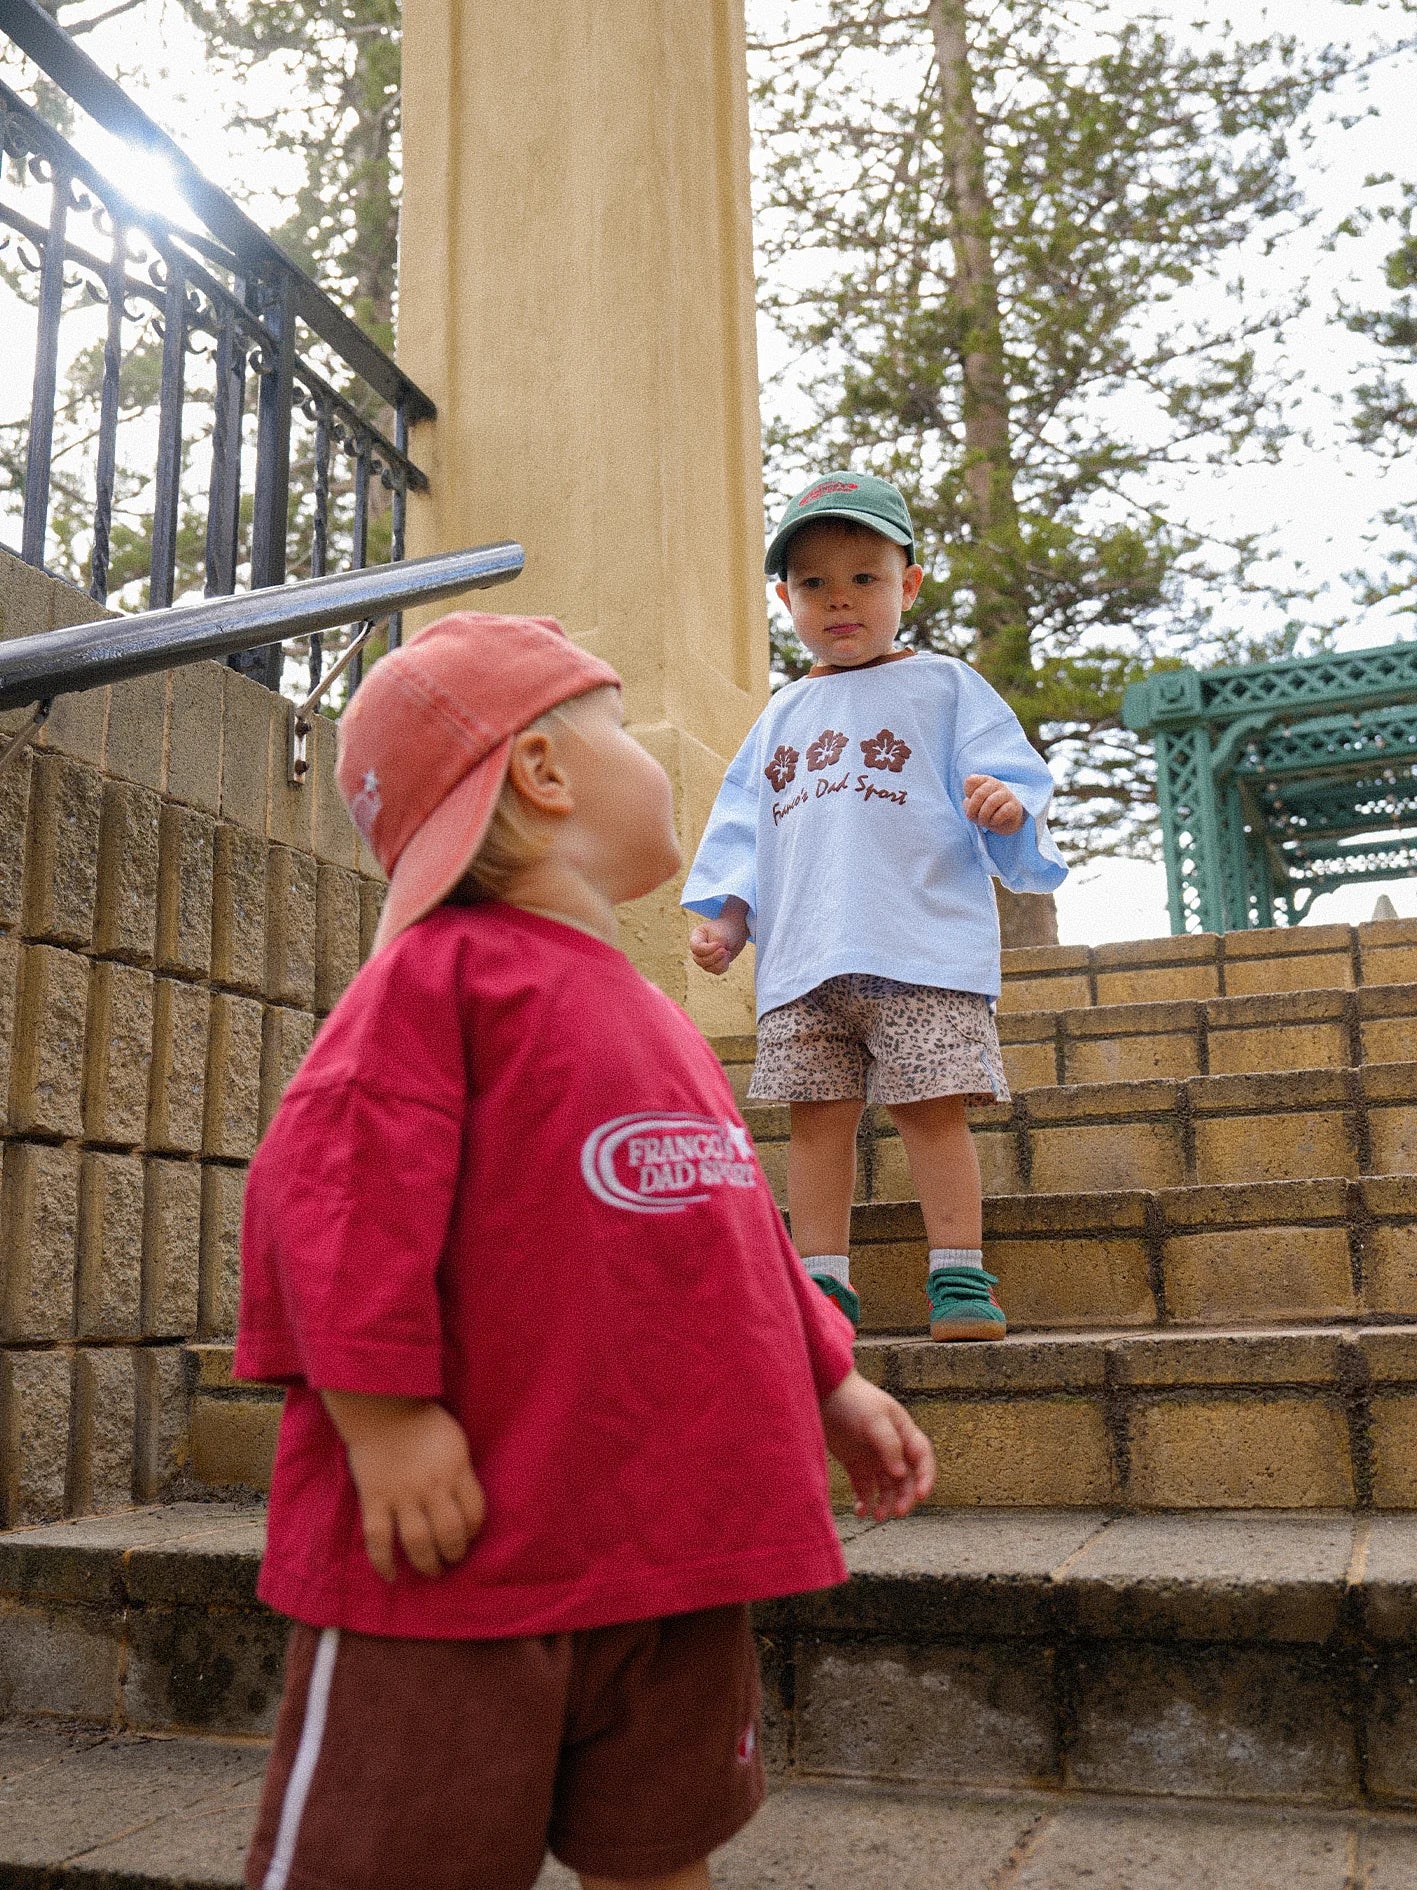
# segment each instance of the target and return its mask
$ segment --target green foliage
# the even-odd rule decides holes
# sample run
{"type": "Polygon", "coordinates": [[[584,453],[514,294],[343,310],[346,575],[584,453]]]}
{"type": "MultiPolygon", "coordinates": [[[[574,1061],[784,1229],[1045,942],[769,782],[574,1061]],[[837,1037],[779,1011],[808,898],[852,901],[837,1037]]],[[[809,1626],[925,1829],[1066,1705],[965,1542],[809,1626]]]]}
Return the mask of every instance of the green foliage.
{"type": "MultiPolygon", "coordinates": [[[[812,471],[848,462],[895,478],[910,500],[927,578],[905,629],[910,643],[972,658],[1008,698],[1061,779],[1060,818],[1072,854],[1150,851],[1154,829],[1150,759],[1117,722],[1125,684],[1170,655],[1232,660],[1235,647],[1209,622],[1209,599],[1264,588],[1261,545],[1207,540],[1175,507],[1180,475],[1279,452],[1287,435],[1285,377],[1273,348],[1298,308],[1253,297],[1237,274],[1241,257],[1283,242],[1307,222],[1292,159],[1314,132],[1315,106],[1352,61],[1341,48],[1305,56],[1291,37],[1182,39],[1154,18],[1119,23],[1092,0],[934,0],[924,12],[903,12],[884,0],[820,0],[811,32],[792,8],[793,39],[757,48],[755,98],[761,154],[761,232],[767,308],[793,353],[767,434],[769,482],[781,497],[812,471]],[[966,109],[945,111],[942,69],[951,18],[964,29],[966,109]],[[992,639],[1013,622],[1015,656],[1001,660],[992,639]]],[[[799,674],[802,654],[784,626],[774,638],[779,668],[799,674]]],[[[1293,644],[1288,624],[1270,638],[1276,650],[1293,644]]]]}
{"type": "MultiPolygon", "coordinates": [[[[1370,339],[1385,353],[1386,361],[1354,391],[1353,428],[1357,441],[1392,461],[1402,460],[1417,450],[1417,185],[1405,186],[1398,205],[1386,204],[1375,215],[1394,226],[1398,240],[1386,260],[1384,277],[1393,299],[1381,309],[1350,311],[1347,325],[1370,339]]],[[[1405,532],[1409,543],[1390,554],[1383,572],[1357,575],[1360,598],[1369,605],[1399,599],[1402,610],[1417,613],[1417,496],[1410,496],[1383,514],[1384,522],[1405,532]]],[[[1354,227],[1372,221],[1370,216],[1354,219],[1354,227]]]]}

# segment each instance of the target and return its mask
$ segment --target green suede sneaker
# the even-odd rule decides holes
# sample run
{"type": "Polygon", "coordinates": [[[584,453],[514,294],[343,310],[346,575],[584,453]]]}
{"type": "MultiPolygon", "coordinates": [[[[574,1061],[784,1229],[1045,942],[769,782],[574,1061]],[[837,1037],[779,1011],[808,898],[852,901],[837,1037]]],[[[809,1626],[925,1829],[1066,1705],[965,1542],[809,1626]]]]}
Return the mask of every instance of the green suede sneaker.
{"type": "Polygon", "coordinates": [[[855,1331],[860,1326],[860,1300],[854,1290],[829,1275],[810,1274],[811,1278],[827,1297],[833,1300],[850,1321],[855,1331]]]}
{"type": "Polygon", "coordinates": [[[965,1266],[936,1268],[928,1277],[927,1292],[931,1311],[930,1334],[934,1340],[993,1340],[1005,1338],[1007,1330],[1006,1317],[993,1292],[998,1279],[981,1268],[965,1266]]]}

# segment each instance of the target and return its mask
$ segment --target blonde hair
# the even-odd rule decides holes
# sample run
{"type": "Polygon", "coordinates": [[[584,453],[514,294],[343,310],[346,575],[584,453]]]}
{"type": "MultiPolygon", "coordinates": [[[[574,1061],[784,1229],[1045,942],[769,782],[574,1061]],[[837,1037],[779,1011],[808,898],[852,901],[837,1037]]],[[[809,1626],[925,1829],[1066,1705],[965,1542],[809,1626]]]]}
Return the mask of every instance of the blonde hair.
{"type": "MultiPolygon", "coordinates": [[[[446,897],[446,903],[468,905],[502,897],[519,873],[542,860],[552,844],[552,828],[547,819],[530,806],[509,779],[505,780],[480,847],[461,879],[446,897]]],[[[575,696],[549,710],[520,732],[550,731],[554,725],[571,722],[584,696],[575,696]]]]}

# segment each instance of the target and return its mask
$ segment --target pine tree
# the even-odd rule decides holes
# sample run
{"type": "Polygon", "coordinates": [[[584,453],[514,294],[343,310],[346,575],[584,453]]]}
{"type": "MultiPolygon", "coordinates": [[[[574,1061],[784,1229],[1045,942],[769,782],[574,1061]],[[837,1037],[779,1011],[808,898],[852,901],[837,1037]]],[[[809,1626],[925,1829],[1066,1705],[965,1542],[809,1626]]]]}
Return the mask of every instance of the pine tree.
{"type": "MultiPolygon", "coordinates": [[[[1356,440],[1391,461],[1408,460],[1417,450],[1417,185],[1404,187],[1400,203],[1378,213],[1395,225],[1399,240],[1386,258],[1385,279],[1393,299],[1383,308],[1350,312],[1348,326],[1377,344],[1387,359],[1356,391],[1353,424],[1356,440]]],[[[1386,571],[1357,579],[1362,602],[1373,605],[1398,599],[1398,609],[1417,614],[1417,493],[1409,477],[1407,498],[1383,513],[1383,522],[1404,532],[1409,542],[1389,555],[1386,571]]]]}
{"type": "MultiPolygon", "coordinates": [[[[809,28],[795,4],[787,36],[756,48],[764,299],[798,364],[767,434],[771,483],[784,495],[806,474],[848,461],[895,478],[910,500],[927,579],[904,630],[911,644],[967,657],[1007,698],[1060,780],[1059,823],[1072,856],[1148,852],[1154,843],[1153,785],[1147,755],[1117,726],[1122,689],[1149,666],[1202,648],[1220,660],[1293,646],[1288,622],[1244,650],[1208,621],[1206,591],[1258,584],[1254,542],[1209,543],[1173,505],[1177,473],[1278,452],[1285,437],[1285,379],[1269,348],[1298,310],[1253,297],[1237,270],[1243,250],[1291,238],[1307,222],[1292,160],[1314,131],[1315,105],[1354,61],[1342,48],[1304,55],[1292,38],[1181,40],[1152,18],[1119,23],[1095,0],[932,0],[916,11],[891,0],[821,0],[809,28]],[[1195,292],[1212,284],[1226,292],[1220,315],[1207,314],[1195,292]]],[[[800,673],[801,653],[779,629],[776,656],[786,674],[800,673]]]]}

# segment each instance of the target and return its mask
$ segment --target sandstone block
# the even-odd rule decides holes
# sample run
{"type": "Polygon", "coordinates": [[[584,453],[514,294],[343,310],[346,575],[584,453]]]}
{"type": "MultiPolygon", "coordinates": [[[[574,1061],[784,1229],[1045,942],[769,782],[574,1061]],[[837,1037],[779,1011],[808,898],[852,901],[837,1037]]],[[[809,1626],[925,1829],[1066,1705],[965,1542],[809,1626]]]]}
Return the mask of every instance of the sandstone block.
{"type": "Polygon", "coordinates": [[[180,806],[164,805],[160,821],[160,861],[157,926],[157,961],[159,969],[192,978],[208,979],[211,970],[214,857],[216,824],[210,817],[180,806]]]}
{"type": "MultiPolygon", "coordinates": [[[[1069,1758],[1069,1781],[1090,1791],[1131,1791],[1195,1797],[1350,1800],[1357,1790],[1356,1747],[1348,1703],[1319,1650],[1217,1647],[1203,1649],[1105,1642],[1088,1649],[1079,1664],[1076,1732],[1069,1758]]],[[[1317,1855],[1311,1839],[1286,1865],[1255,1861],[1253,1880],[1297,1885],[1317,1855]]],[[[1101,1879],[1151,1884],[1201,1882],[1199,1874],[1154,1874],[1150,1846],[1137,1876],[1124,1864],[1120,1876],[1101,1879]]],[[[1236,1865],[1235,1835],[1227,1832],[1216,1881],[1224,1881],[1236,1865]]],[[[1098,1860],[1096,1848],[1089,1845],[1089,1869],[1073,1881],[1083,1881],[1098,1860]]]]}
{"type": "Polygon", "coordinates": [[[1200,1073],[1199,1042],[1195,1032],[1159,1032],[1133,1035],[1070,1037],[1065,1046],[1065,1079],[1071,1084],[1096,1084],[1182,1078],[1200,1073]]]}
{"type": "Polygon", "coordinates": [[[280,1401],[245,1399],[220,1399],[200,1396],[193,1400],[190,1415],[191,1471],[203,1483],[214,1488],[268,1489],[282,1409],[280,1401]]]}
{"type": "Polygon", "coordinates": [[[108,695],[108,690],[100,689],[64,694],[56,698],[53,710],[41,734],[40,744],[43,751],[57,752],[93,767],[102,765],[108,695]]]}
{"type": "Polygon", "coordinates": [[[1267,956],[1238,961],[1232,957],[1230,941],[1228,937],[1224,983],[1228,995],[1315,989],[1341,989],[1351,987],[1354,981],[1351,950],[1267,956]]]}
{"type": "Polygon", "coordinates": [[[315,1021],[309,1013],[271,1005],[266,1010],[263,1023],[259,1130],[263,1135],[285,1091],[313,1042],[315,1021]]]}
{"type": "Polygon", "coordinates": [[[97,885],[98,844],[102,805],[102,778],[96,771],[64,755],[38,753],[34,756],[29,811],[29,827],[24,879],[23,926],[31,938],[88,949],[92,944],[97,885]]]}
{"type": "Polygon", "coordinates": [[[0,934],[0,1131],[9,1126],[9,1102],[11,1090],[12,1063],[17,1006],[20,948],[17,938],[11,934],[0,934]]]}
{"type": "Polygon", "coordinates": [[[152,1160],[146,1166],[141,1305],[143,1332],[150,1338],[191,1338],[197,1330],[198,1270],[201,1209],[201,1170],[195,1163],[152,1160]]]}
{"type": "Polygon", "coordinates": [[[277,697],[271,705],[267,830],[270,840],[308,852],[313,851],[314,781],[308,777],[303,785],[296,787],[289,783],[287,756],[290,733],[291,706],[277,697]]]}
{"type": "Polygon", "coordinates": [[[1153,1325],[1158,1314],[1149,1279],[1145,1244],[1141,1238],[1108,1240],[1091,1235],[1033,1240],[985,1239],[985,1264],[1000,1280],[999,1293],[1014,1328],[1064,1329],[1082,1326],[1128,1327],[1153,1325]]]}
{"type": "Polygon", "coordinates": [[[1196,1180],[1202,1184],[1285,1180],[1307,1176],[1355,1176],[1358,1171],[1357,1152],[1350,1122],[1343,1110],[1331,1109],[1269,1115],[1203,1117],[1195,1123],[1196,1180]]]}
{"type": "Polygon", "coordinates": [[[1096,975],[1098,1005],[1105,1005],[1207,999],[1219,994],[1219,967],[1212,961],[1098,971],[1096,975]]]}
{"type": "Polygon", "coordinates": [[[263,1024],[262,1005],[255,999],[220,993],[212,996],[203,1151],[208,1156],[245,1160],[254,1152],[258,1133],[263,1024]]]}
{"type": "Polygon", "coordinates": [[[1115,1499],[1117,1486],[1110,1442],[1100,1405],[1090,1397],[1039,1397],[995,1401],[960,1398],[912,1400],[911,1413],[934,1444],[940,1469],[930,1504],[937,1507],[1022,1506],[1102,1507],[1115,1499]]]}
{"type": "Polygon", "coordinates": [[[154,1150],[196,1153],[201,1147],[204,1123],[204,1100],[211,999],[207,988],[159,978],[154,985],[154,1026],[148,1114],[148,1147],[154,1150]]]}
{"type": "Polygon", "coordinates": [[[1346,1318],[1360,1311],[1353,1288],[1347,1231],[1342,1226],[1316,1227],[1300,1225],[1238,1228],[1167,1238],[1164,1249],[1167,1309],[1175,1320],[1198,1324],[1220,1324],[1268,1319],[1346,1318]]]}
{"type": "Polygon", "coordinates": [[[1371,1142],[1371,1172],[1378,1174],[1410,1174],[1417,1171],[1417,1102],[1397,1102],[1388,1107],[1370,1106],[1368,1118],[1371,1142]]]}
{"type": "Polygon", "coordinates": [[[1057,1010],[1090,1005],[1093,1000],[1090,980],[1086,972],[1052,977],[1006,977],[1002,985],[998,1008],[1000,1015],[1039,1010],[1057,1010]]]}
{"type": "Polygon", "coordinates": [[[1365,1019],[1360,1026],[1363,1062],[1369,1063],[1410,1061],[1417,1052],[1417,1019],[1407,1015],[1365,1019]]]}
{"type": "Polygon", "coordinates": [[[338,790],[336,775],[336,722],[329,716],[317,715],[309,745],[313,766],[313,847],[319,862],[355,869],[358,859],[358,839],[338,790]]]}
{"type": "Polygon", "coordinates": [[[1015,1093],[1026,1088],[1052,1084],[1057,1081],[1055,1048],[1051,1038],[1046,1041],[1007,1043],[1001,1045],[1006,1075],[1011,1088],[1015,1093]]]}
{"type": "Polygon", "coordinates": [[[360,881],[355,873],[332,865],[319,866],[316,908],[316,1010],[323,1014],[332,1009],[359,968],[361,962],[360,945],[360,881]]]}
{"type": "Polygon", "coordinates": [[[158,791],[163,785],[168,696],[169,672],[160,672],[114,685],[109,692],[104,768],[108,775],[158,791]]]}
{"type": "Polygon", "coordinates": [[[220,812],[225,689],[224,678],[232,673],[223,663],[206,661],[184,665],[170,673],[165,791],[169,798],[210,815],[220,812]]]}
{"type": "Polygon", "coordinates": [[[89,1152],[82,1156],[78,1216],[78,1255],[76,1297],[76,1331],[81,1338],[137,1340],[141,1331],[140,1296],[144,1214],[144,1164],[138,1156],[89,1152]]]}
{"type": "Polygon", "coordinates": [[[33,756],[27,749],[10,762],[0,775],[0,926],[14,927],[20,924],[22,912],[24,864],[26,848],[33,756]]]}
{"type": "Polygon", "coordinates": [[[263,686],[229,668],[223,668],[224,699],[222,732],[220,809],[222,818],[265,835],[267,818],[267,782],[271,742],[272,696],[263,686]]]}
{"type": "Polygon", "coordinates": [[[87,1514],[127,1507],[132,1502],[135,1413],[133,1351],[127,1347],[80,1348],[76,1352],[67,1505],[71,1514],[87,1514]]]}
{"type": "Polygon", "coordinates": [[[1209,1036],[1209,1061],[1212,1074],[1234,1074],[1346,1067],[1349,1059],[1346,1027],[1339,1019],[1326,1022],[1284,1027],[1212,1030],[1209,1036]]]}
{"type": "Polygon", "coordinates": [[[89,962],[78,954],[47,946],[26,946],[21,951],[16,1023],[11,1063],[10,1124],[16,1132],[75,1137],[80,1134],[84,1039],[88,1002],[89,962]]]}
{"type": "Polygon", "coordinates": [[[246,1169],[208,1163],[202,1169],[198,1299],[198,1335],[204,1340],[234,1337],[236,1329],[240,1290],[240,1236],[246,1169]]]}
{"type": "Polygon", "coordinates": [[[69,1441],[72,1376],[71,1360],[68,1351],[0,1349],[0,1524],[10,1527],[53,1520],[64,1513],[69,1441]]]}
{"type": "Polygon", "coordinates": [[[1031,1129],[1029,1139],[1032,1158],[1031,1187],[1036,1192],[1057,1193],[1091,1190],[1156,1189],[1180,1185],[1185,1178],[1179,1121],[1175,1120],[1077,1124],[1056,1128],[1031,1129]]]}
{"type": "Polygon", "coordinates": [[[0,642],[45,632],[52,627],[55,582],[49,574],[23,562],[13,553],[0,554],[0,642]]]}
{"type": "Polygon", "coordinates": [[[149,970],[110,962],[97,962],[92,969],[82,1108],[85,1137],[90,1141],[136,1147],[144,1141],[148,1111],[149,1086],[153,1056],[154,980],[149,970]]]}
{"type": "Polygon", "coordinates": [[[135,1352],[136,1420],[134,1450],[134,1490],[138,1501],[155,1502],[165,1498],[186,1467],[188,1456],[187,1423],[187,1400],[180,1349],[174,1346],[146,1346],[135,1352]]]}
{"type": "Polygon", "coordinates": [[[0,1223],[3,1227],[3,1271],[0,1275],[0,1333],[9,1339],[54,1341],[69,1338],[73,1328],[78,1212],[78,1155],[70,1149],[39,1144],[12,1142],[5,1147],[0,1223]]]}
{"type": "Polygon", "coordinates": [[[360,877],[360,950],[361,962],[367,961],[373,949],[373,944],[388,884],[380,877],[360,877]]]}
{"type": "Polygon", "coordinates": [[[1145,1508],[1276,1508],[1349,1507],[1354,1499],[1346,1419],[1337,1403],[1312,1395],[1276,1393],[1249,1397],[1165,1397],[1141,1400],[1131,1409],[1129,1499],[1145,1508]]]}
{"type": "Polygon", "coordinates": [[[1059,1764],[1051,1668],[1046,1650],[1025,1644],[987,1643],[972,1647],[936,1646],[923,1655],[915,1648],[825,1645],[809,1647],[799,1652],[796,1678],[797,1762],[812,1772],[934,1783],[1022,1784],[1056,1776],[1059,1764]]]}
{"type": "Polygon", "coordinates": [[[212,977],[215,982],[258,996],[264,986],[266,953],[267,849],[264,839],[252,830],[223,822],[216,832],[213,919],[212,977]]]}
{"type": "Polygon", "coordinates": [[[1375,1394],[1372,1401],[1371,1440],[1373,1459],[1373,1501],[1378,1508],[1417,1510],[1417,1394],[1394,1391],[1375,1394]]]}
{"type": "Polygon", "coordinates": [[[97,904],[94,945],[99,953],[145,966],[152,963],[156,937],[159,869],[159,803],[155,794],[140,786],[111,781],[105,784],[100,832],[97,904]]]}
{"type": "Polygon", "coordinates": [[[272,1002],[309,1010],[314,1008],[316,981],[316,902],[318,867],[312,856],[281,845],[270,848],[268,871],[266,995],[272,1002]]]}
{"type": "Polygon", "coordinates": [[[1364,1251],[1364,1298],[1367,1308],[1374,1313],[1399,1315],[1409,1319],[1417,1318],[1417,1225],[1409,1224],[1381,1224],[1369,1230],[1364,1251]]]}

